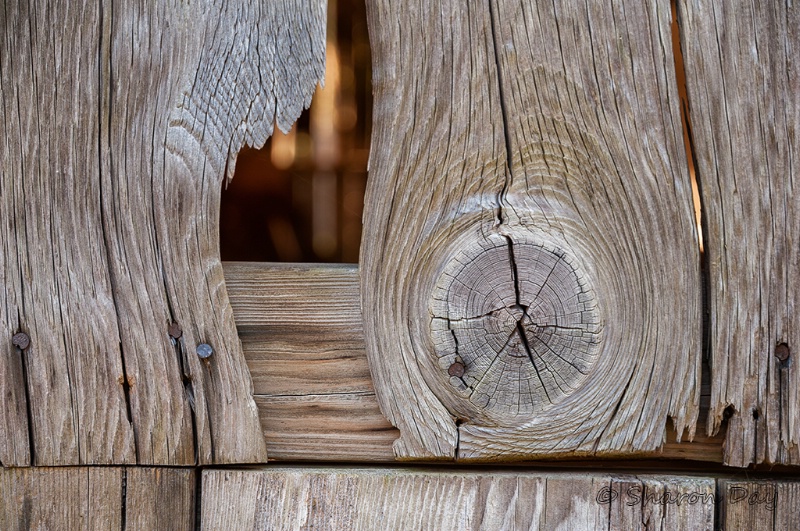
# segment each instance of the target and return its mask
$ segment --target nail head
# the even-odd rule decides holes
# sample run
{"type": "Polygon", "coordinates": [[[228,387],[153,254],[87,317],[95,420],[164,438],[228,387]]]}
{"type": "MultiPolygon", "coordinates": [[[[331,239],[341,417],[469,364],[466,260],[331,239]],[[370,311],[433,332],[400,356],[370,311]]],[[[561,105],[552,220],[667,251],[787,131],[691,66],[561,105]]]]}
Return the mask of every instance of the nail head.
{"type": "Polygon", "coordinates": [[[206,359],[210,357],[213,353],[213,348],[208,344],[203,343],[198,345],[196,351],[198,356],[202,359],[206,359]]]}
{"type": "Polygon", "coordinates": [[[182,328],[178,323],[174,322],[169,325],[168,330],[168,334],[174,339],[179,339],[182,335],[182,328]]]}
{"type": "Polygon", "coordinates": [[[790,355],[790,349],[786,343],[782,343],[776,346],[775,355],[780,362],[785,362],[789,359],[790,355]]]}
{"type": "Polygon", "coordinates": [[[454,362],[448,369],[448,373],[450,376],[459,377],[459,378],[463,376],[465,372],[465,367],[462,363],[458,362],[454,362]]]}
{"type": "Polygon", "coordinates": [[[19,332],[12,337],[12,344],[22,350],[26,350],[30,344],[30,339],[27,334],[23,332],[19,332]]]}

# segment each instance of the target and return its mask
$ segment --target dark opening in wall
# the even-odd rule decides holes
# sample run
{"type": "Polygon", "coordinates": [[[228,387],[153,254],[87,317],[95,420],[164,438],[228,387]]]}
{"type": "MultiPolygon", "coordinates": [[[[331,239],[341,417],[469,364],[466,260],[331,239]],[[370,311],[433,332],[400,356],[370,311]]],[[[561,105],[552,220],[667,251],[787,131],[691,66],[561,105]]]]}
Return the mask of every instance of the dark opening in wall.
{"type": "Polygon", "coordinates": [[[305,111],[288,135],[277,129],[262,149],[245,148],[239,154],[233,180],[222,192],[220,224],[221,254],[222,261],[357,262],[361,235],[361,222],[371,127],[372,94],[371,89],[371,59],[363,0],[328,0],[328,17],[325,87],[317,89],[309,110],[305,111]]]}

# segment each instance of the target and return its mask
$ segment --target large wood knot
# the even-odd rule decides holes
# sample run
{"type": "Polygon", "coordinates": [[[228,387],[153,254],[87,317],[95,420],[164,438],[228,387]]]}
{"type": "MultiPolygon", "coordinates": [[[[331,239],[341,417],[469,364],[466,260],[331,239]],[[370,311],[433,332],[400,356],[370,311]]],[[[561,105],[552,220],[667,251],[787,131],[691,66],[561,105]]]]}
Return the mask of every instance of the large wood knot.
{"type": "Polygon", "coordinates": [[[512,426],[530,422],[534,414],[550,407],[576,391],[590,374],[598,354],[601,334],[600,318],[594,291],[578,260],[564,249],[526,229],[514,229],[469,241],[450,257],[436,281],[429,302],[431,321],[430,333],[437,364],[448,384],[438,386],[442,401],[450,404],[454,414],[485,424],[512,426]]]}

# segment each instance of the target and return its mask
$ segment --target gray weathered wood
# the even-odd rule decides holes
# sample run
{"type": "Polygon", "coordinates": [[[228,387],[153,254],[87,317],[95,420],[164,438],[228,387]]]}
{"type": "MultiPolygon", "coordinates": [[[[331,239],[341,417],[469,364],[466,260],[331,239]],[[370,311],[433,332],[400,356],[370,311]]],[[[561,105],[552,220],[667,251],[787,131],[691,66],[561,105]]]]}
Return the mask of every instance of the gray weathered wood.
{"type": "Polygon", "coordinates": [[[720,530],[772,531],[800,529],[800,482],[792,481],[756,481],[720,479],[718,503],[720,507],[720,530]]]}
{"type": "Polygon", "coordinates": [[[125,471],[125,481],[126,491],[125,504],[126,528],[133,530],[183,530],[190,531],[195,529],[197,475],[199,471],[192,469],[127,467],[125,471]]]}
{"type": "Polygon", "coordinates": [[[714,479],[705,478],[641,476],[619,477],[597,474],[552,474],[509,472],[445,472],[410,470],[285,468],[277,466],[259,470],[207,470],[203,472],[201,520],[203,529],[279,529],[364,530],[387,529],[454,530],[518,530],[661,529],[712,530],[714,521],[714,479]],[[665,493],[682,499],[683,503],[665,501],[665,493]]]}
{"type": "MultiPolygon", "coordinates": [[[[394,462],[392,443],[400,435],[380,412],[368,368],[360,309],[360,293],[357,266],[303,264],[229,263],[224,263],[226,283],[248,366],[253,379],[255,396],[271,460],[311,461],[394,462]]],[[[709,437],[700,432],[693,441],[679,440],[675,429],[669,428],[665,445],[654,451],[641,453],[638,457],[693,460],[719,463],[722,458],[722,434],[709,437]]],[[[708,385],[701,389],[701,423],[705,420],[709,396],[708,385]]]]}
{"type": "Polygon", "coordinates": [[[266,461],[266,454],[248,372],[239,343],[219,260],[218,215],[222,180],[232,176],[237,153],[243,145],[261,146],[276,124],[285,131],[308,103],[325,67],[325,0],[240,1],[230,2],[25,3],[12,1],[0,14],[0,103],[2,107],[0,161],[0,334],[0,390],[6,398],[0,418],[0,460],[4,465],[104,463],[182,464],[266,461]],[[11,336],[20,330],[31,336],[31,346],[22,353],[11,344],[11,336]],[[199,343],[211,344],[215,354],[203,361],[194,353],[199,343]],[[172,340],[167,329],[175,321],[183,330],[179,339],[172,340]]]}
{"type": "Polygon", "coordinates": [[[97,468],[81,467],[66,467],[62,468],[36,468],[0,469],[0,529],[80,529],[99,530],[120,529],[123,519],[123,469],[112,467],[97,468]]]}
{"type": "Polygon", "coordinates": [[[255,397],[270,457],[275,460],[381,462],[394,461],[391,444],[399,434],[382,415],[375,397],[366,357],[360,306],[358,268],[350,265],[224,263],[226,283],[248,366],[253,379],[255,397]]]}
{"type": "Polygon", "coordinates": [[[800,205],[798,194],[800,99],[800,6],[787,2],[769,2],[682,0],[678,6],[693,145],[701,191],[705,227],[704,244],[708,259],[710,317],[709,326],[712,372],[712,399],[708,430],[715,433],[727,418],[725,462],[740,467],[755,462],[800,464],[800,373],[792,358],[800,345],[797,304],[800,299],[800,205]]]}
{"type": "Polygon", "coordinates": [[[701,321],[698,247],[672,55],[669,2],[618,2],[613,5],[578,2],[443,2],[369,2],[368,13],[373,51],[374,126],[361,255],[362,295],[367,351],[381,408],[402,433],[394,448],[400,457],[484,458],[512,459],[551,454],[620,454],[652,450],[664,443],[666,419],[671,417],[679,433],[692,437],[699,409],[701,321]]]}
{"type": "Polygon", "coordinates": [[[98,530],[124,529],[136,530],[152,529],[165,530],[194,530],[196,471],[189,469],[165,468],[79,467],[0,469],[0,529],[77,529],[98,530]]]}

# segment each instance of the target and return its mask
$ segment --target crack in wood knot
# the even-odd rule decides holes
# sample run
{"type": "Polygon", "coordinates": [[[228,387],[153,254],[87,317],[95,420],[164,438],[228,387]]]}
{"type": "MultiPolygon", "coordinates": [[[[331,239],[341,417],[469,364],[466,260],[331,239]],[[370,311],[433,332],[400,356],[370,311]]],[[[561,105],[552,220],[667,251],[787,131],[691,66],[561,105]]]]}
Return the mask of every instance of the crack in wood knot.
{"type": "Polygon", "coordinates": [[[436,281],[428,306],[432,318],[430,332],[436,360],[450,386],[439,386],[439,393],[456,394],[442,401],[450,404],[468,402],[463,409],[451,412],[482,424],[514,426],[530,421],[535,415],[576,392],[586,380],[596,360],[601,340],[601,319],[594,291],[578,260],[564,249],[523,228],[514,228],[482,238],[473,238],[450,257],[436,281]]]}

